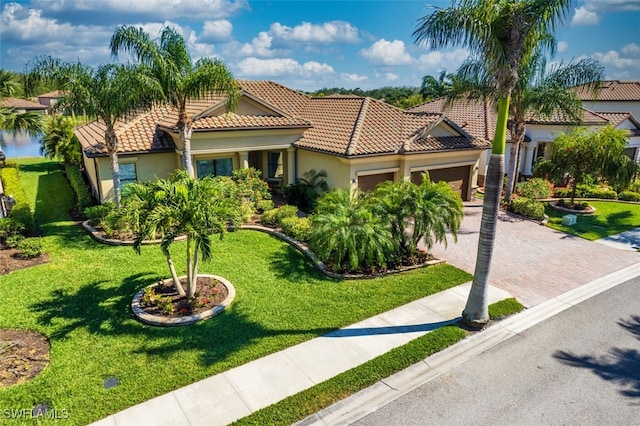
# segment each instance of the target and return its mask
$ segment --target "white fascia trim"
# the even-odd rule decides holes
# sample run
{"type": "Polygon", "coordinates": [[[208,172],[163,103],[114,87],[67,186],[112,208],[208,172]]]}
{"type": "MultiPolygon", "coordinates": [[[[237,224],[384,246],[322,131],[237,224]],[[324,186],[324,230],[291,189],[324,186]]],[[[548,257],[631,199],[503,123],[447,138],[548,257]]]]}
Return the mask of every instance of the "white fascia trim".
{"type": "Polygon", "coordinates": [[[399,172],[400,168],[401,167],[393,167],[391,168],[380,169],[370,170],[360,171],[356,171],[356,176],[363,176],[379,174],[386,173],[395,172],[399,172]]]}

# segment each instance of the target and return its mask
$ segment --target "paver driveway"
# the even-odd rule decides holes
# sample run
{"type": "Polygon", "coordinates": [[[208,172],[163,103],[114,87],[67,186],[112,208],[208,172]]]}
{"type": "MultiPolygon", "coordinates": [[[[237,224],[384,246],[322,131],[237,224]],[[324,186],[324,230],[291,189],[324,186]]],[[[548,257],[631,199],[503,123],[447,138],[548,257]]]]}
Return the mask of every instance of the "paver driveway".
{"type": "MultiPolygon", "coordinates": [[[[581,285],[628,266],[640,262],[640,253],[621,250],[566,234],[524,219],[500,211],[489,281],[491,284],[509,292],[528,308],[581,285]]],[[[437,257],[470,273],[474,272],[482,209],[481,202],[467,203],[464,209],[465,216],[458,234],[457,244],[450,237],[448,247],[440,245],[434,247],[431,252],[437,257]]]]}

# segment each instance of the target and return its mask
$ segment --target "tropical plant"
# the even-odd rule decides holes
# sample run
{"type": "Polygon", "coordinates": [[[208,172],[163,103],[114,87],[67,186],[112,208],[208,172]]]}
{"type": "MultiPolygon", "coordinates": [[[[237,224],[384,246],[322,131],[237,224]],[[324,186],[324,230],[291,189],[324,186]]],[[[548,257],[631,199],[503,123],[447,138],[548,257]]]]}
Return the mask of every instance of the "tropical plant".
{"type": "Polygon", "coordinates": [[[74,128],[77,124],[75,118],[67,116],[57,115],[53,115],[48,117],[43,138],[42,138],[40,151],[43,156],[50,159],[61,159],[66,165],[80,165],[82,156],[80,144],[74,133],[74,128]]]}
{"type": "Polygon", "coordinates": [[[572,205],[578,193],[579,185],[588,180],[601,179],[621,188],[628,188],[639,170],[638,165],[623,153],[627,143],[627,132],[623,129],[615,129],[610,125],[594,131],[584,128],[579,128],[569,133],[561,133],[555,140],[553,144],[550,159],[542,162],[538,167],[538,171],[542,171],[553,176],[568,176],[571,187],[570,197],[572,205]]]}
{"type": "Polygon", "coordinates": [[[372,204],[375,212],[385,218],[389,224],[394,239],[398,242],[400,251],[399,255],[404,258],[415,256],[418,250],[418,245],[421,241],[429,251],[434,244],[442,242],[447,243],[446,231],[450,231],[455,239],[463,216],[461,197],[445,182],[432,183],[427,172],[422,174],[422,182],[419,186],[411,182],[400,181],[396,182],[387,181],[378,185],[372,195],[372,204]]]}
{"type": "Polygon", "coordinates": [[[297,206],[303,211],[308,212],[312,209],[317,199],[323,194],[329,190],[326,180],[328,176],[325,170],[316,171],[314,168],[302,174],[304,175],[294,184],[289,185],[284,189],[284,194],[288,202],[297,206]]]}
{"type": "Polygon", "coordinates": [[[218,234],[222,240],[229,226],[236,226],[240,219],[240,199],[237,187],[230,180],[208,177],[197,179],[190,176],[183,170],[176,170],[170,178],[128,185],[123,198],[123,211],[137,222],[134,249],[140,254],[142,240],[161,238],[160,247],[166,258],[176,292],[180,295],[192,299],[196,293],[197,273],[200,260],[207,261],[211,256],[211,234],[218,234]],[[177,237],[182,235],[186,237],[186,291],[179,278],[170,251],[171,246],[177,237]]]}
{"type": "Polygon", "coordinates": [[[122,50],[132,54],[142,64],[151,68],[155,78],[162,88],[166,102],[177,111],[178,119],[176,125],[182,146],[183,165],[191,177],[195,175],[191,155],[191,137],[193,129],[193,117],[187,112],[187,102],[192,99],[201,99],[214,94],[226,94],[226,110],[230,111],[236,107],[240,92],[231,72],[222,61],[203,57],[194,63],[190,55],[184,39],[178,31],[170,27],[163,27],[159,39],[155,40],[141,28],[130,26],[119,26],[111,38],[111,52],[115,56],[122,50]]]}
{"type": "Polygon", "coordinates": [[[118,158],[118,140],[115,129],[115,123],[136,113],[152,107],[154,100],[162,99],[161,88],[144,67],[113,64],[100,65],[94,68],[79,63],[67,63],[51,57],[42,57],[35,60],[30,66],[30,79],[36,81],[41,79],[55,82],[59,88],[63,89],[65,94],[55,105],[55,109],[82,113],[100,120],[105,124],[104,142],[109,154],[114,188],[114,201],[120,206],[121,191],[118,158]]]}
{"type": "Polygon", "coordinates": [[[18,88],[18,84],[15,80],[15,75],[10,71],[0,69],[0,130],[6,131],[15,136],[18,132],[25,132],[31,136],[36,137],[40,135],[44,129],[44,114],[34,111],[19,112],[14,108],[4,106],[4,102],[7,97],[13,96],[18,88]]]}
{"type": "Polygon", "coordinates": [[[523,182],[518,183],[516,187],[517,192],[520,196],[535,200],[547,198],[551,195],[551,189],[549,183],[545,180],[541,178],[533,178],[523,182]]]}
{"type": "Polygon", "coordinates": [[[453,85],[454,74],[447,74],[446,70],[442,70],[437,79],[433,76],[429,75],[422,77],[422,84],[420,89],[420,93],[424,99],[429,100],[448,96],[453,85]]]}
{"type": "Polygon", "coordinates": [[[471,325],[483,327],[488,321],[488,280],[494,245],[498,210],[504,172],[504,159],[507,124],[511,95],[518,82],[520,70],[525,62],[531,58],[534,51],[548,48],[553,54],[556,44],[553,34],[555,27],[570,12],[571,0],[456,0],[449,8],[438,8],[431,14],[421,18],[413,34],[417,44],[428,44],[432,49],[460,45],[470,49],[473,57],[483,62],[483,68],[495,77],[495,85],[498,96],[498,115],[492,151],[485,181],[485,193],[476,264],[472,286],[463,314],[463,320],[471,325]]]}
{"type": "Polygon", "coordinates": [[[271,196],[268,185],[261,177],[261,172],[252,167],[248,168],[241,168],[233,171],[231,178],[238,186],[242,197],[256,204],[264,200],[270,200],[271,196]]]}
{"type": "Polygon", "coordinates": [[[322,261],[330,265],[337,271],[355,271],[368,272],[394,265],[393,254],[397,252],[397,244],[384,217],[375,214],[369,202],[369,195],[356,189],[349,190],[335,189],[326,193],[318,199],[316,209],[312,219],[309,245],[322,261]]]}

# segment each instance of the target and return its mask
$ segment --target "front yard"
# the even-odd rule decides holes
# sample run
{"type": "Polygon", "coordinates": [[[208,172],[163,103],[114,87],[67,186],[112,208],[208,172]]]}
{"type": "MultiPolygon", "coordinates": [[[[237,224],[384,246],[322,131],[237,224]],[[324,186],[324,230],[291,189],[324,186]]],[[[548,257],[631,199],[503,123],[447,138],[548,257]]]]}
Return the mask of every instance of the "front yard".
{"type": "Polygon", "coordinates": [[[596,207],[596,213],[591,215],[578,215],[576,224],[572,226],[567,226],[562,224],[562,217],[568,213],[553,209],[547,205],[545,207],[545,213],[550,217],[547,226],[555,229],[593,241],[599,239],[627,231],[640,226],[640,204],[636,204],[608,201],[589,201],[589,205],[596,207]]]}
{"type": "MultiPolygon", "coordinates": [[[[213,243],[213,261],[201,264],[200,272],[218,274],[230,280],[238,292],[231,308],[209,320],[186,327],[160,328],[144,325],[133,319],[129,304],[136,291],[167,276],[166,261],[157,247],[143,247],[141,256],[128,247],[102,246],[88,237],[66,214],[73,204],[72,192],[56,163],[30,159],[22,163],[21,178],[31,200],[51,262],[2,276],[0,284],[0,328],[31,329],[47,335],[51,344],[51,364],[35,379],[19,385],[0,389],[1,408],[28,409],[43,403],[58,411],[65,410],[69,413],[68,424],[85,424],[174,389],[414,300],[470,280],[469,274],[447,265],[442,265],[372,280],[336,281],[320,275],[298,251],[268,235],[250,231],[236,231],[213,243]],[[117,379],[117,386],[105,390],[105,380],[117,379]]],[[[184,265],[182,242],[173,247],[176,264],[184,265]]]]}

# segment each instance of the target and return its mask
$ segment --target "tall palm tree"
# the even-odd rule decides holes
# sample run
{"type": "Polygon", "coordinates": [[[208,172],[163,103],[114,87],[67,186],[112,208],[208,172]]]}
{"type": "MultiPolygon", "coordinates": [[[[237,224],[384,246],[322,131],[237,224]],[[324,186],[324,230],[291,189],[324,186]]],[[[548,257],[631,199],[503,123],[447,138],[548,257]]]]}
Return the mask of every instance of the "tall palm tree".
{"type": "Polygon", "coordinates": [[[183,170],[178,170],[168,179],[132,184],[127,187],[122,212],[125,217],[135,218],[137,233],[134,248],[138,253],[143,240],[161,237],[160,247],[166,258],[177,294],[191,299],[196,295],[197,273],[200,259],[207,261],[211,256],[211,235],[216,233],[223,237],[229,224],[238,225],[240,217],[240,198],[238,189],[232,180],[208,177],[197,179],[190,176],[183,170]],[[179,278],[169,249],[177,236],[186,235],[186,267],[187,273],[185,289],[179,278]]]}
{"type": "MultiPolygon", "coordinates": [[[[525,137],[527,120],[532,116],[548,117],[555,113],[565,117],[579,125],[582,119],[582,102],[571,89],[579,85],[584,85],[586,91],[597,92],[604,75],[604,67],[596,60],[588,58],[565,64],[561,62],[550,67],[547,66],[547,61],[542,51],[538,49],[532,52],[531,58],[524,62],[519,72],[519,79],[512,93],[510,108],[511,153],[507,170],[507,182],[503,199],[509,202],[517,180],[520,149],[525,137]]],[[[498,101],[494,77],[484,69],[482,61],[466,61],[456,75],[458,79],[466,82],[469,98],[480,98],[493,102],[498,101]]]]}
{"type": "Polygon", "coordinates": [[[101,120],[105,126],[104,142],[110,157],[116,206],[120,207],[121,194],[118,157],[118,141],[116,133],[116,123],[138,112],[151,108],[154,100],[162,99],[162,91],[158,84],[143,68],[126,65],[112,64],[99,65],[95,68],[78,63],[67,63],[51,57],[42,57],[35,60],[30,67],[30,80],[50,80],[66,93],[56,104],[55,108],[84,114],[101,120]]]}
{"type": "Polygon", "coordinates": [[[113,34],[110,45],[112,53],[115,57],[122,50],[131,54],[142,64],[151,67],[153,74],[162,87],[167,103],[178,111],[178,120],[176,124],[182,145],[183,165],[191,177],[195,175],[191,155],[191,138],[193,126],[193,118],[187,112],[186,104],[189,99],[201,99],[213,93],[223,93],[227,94],[226,111],[232,110],[238,102],[239,89],[230,71],[221,60],[202,58],[194,63],[190,55],[184,39],[181,34],[171,27],[164,27],[158,40],[153,39],[142,28],[130,26],[119,26],[113,34]]]}
{"type": "Polygon", "coordinates": [[[79,165],[81,162],[82,156],[80,143],[74,133],[74,128],[77,122],[74,118],[60,115],[53,115],[48,119],[40,150],[41,154],[50,159],[62,159],[64,163],[68,165],[72,164],[79,165]]]}
{"type": "Polygon", "coordinates": [[[44,117],[42,113],[33,111],[19,112],[14,108],[4,106],[5,98],[12,97],[18,88],[18,83],[15,81],[13,73],[7,70],[0,70],[0,130],[7,131],[14,135],[20,132],[25,132],[31,136],[35,137],[40,135],[44,129],[44,117]]]}
{"type": "Polygon", "coordinates": [[[498,95],[498,117],[485,185],[485,194],[474,278],[468,300],[462,315],[464,321],[471,325],[481,327],[488,323],[488,280],[494,244],[498,210],[503,179],[507,124],[511,95],[519,79],[519,70],[537,48],[555,52],[556,42],[552,34],[557,26],[570,11],[571,0],[459,0],[446,9],[438,8],[431,14],[420,19],[417,29],[413,33],[416,43],[430,45],[433,49],[460,45],[470,49],[473,54],[495,78],[498,95]]]}
{"type": "Polygon", "coordinates": [[[437,79],[433,76],[429,75],[423,77],[420,93],[425,100],[429,100],[447,96],[453,84],[452,79],[454,74],[447,74],[445,69],[439,75],[437,79]]]}

